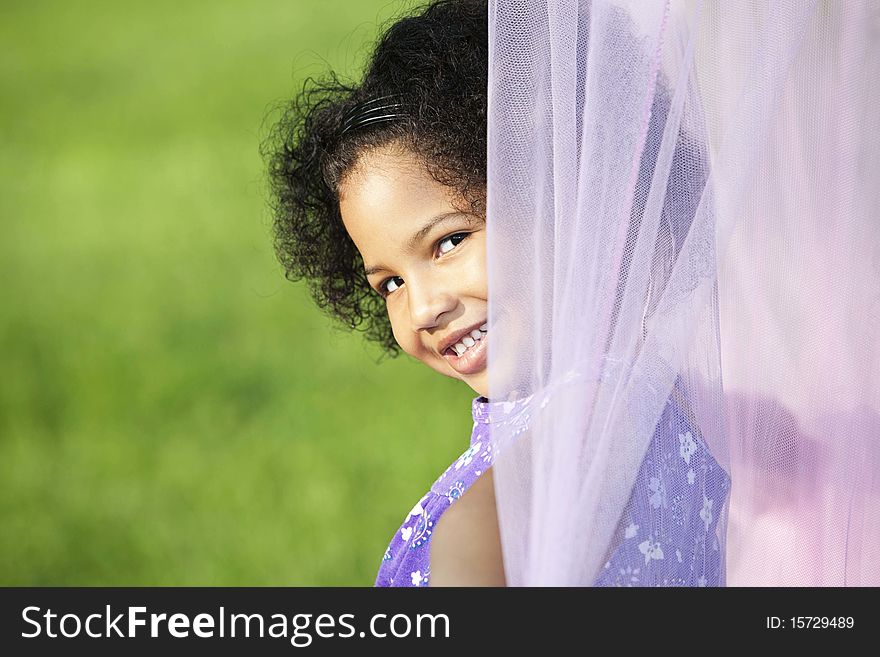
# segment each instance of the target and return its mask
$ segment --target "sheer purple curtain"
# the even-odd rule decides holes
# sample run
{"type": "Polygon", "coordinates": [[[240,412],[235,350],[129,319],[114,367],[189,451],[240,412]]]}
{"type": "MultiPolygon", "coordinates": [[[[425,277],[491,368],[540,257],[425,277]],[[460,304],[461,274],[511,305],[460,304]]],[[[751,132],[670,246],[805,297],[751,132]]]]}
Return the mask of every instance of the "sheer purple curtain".
{"type": "Polygon", "coordinates": [[[787,0],[689,1],[491,0],[490,9],[488,164],[490,396],[493,401],[528,400],[520,421],[499,423],[493,431],[496,488],[507,578],[510,585],[590,585],[636,532],[630,511],[641,504],[650,512],[638,527],[646,559],[636,583],[673,583],[669,577],[648,580],[646,570],[709,555],[719,561],[718,585],[879,585],[880,561],[872,556],[880,534],[880,84],[880,1],[787,0]],[[701,481],[695,465],[722,468],[732,483],[727,496],[685,485],[701,481]],[[670,406],[684,419],[676,425],[666,421],[670,406]]]}

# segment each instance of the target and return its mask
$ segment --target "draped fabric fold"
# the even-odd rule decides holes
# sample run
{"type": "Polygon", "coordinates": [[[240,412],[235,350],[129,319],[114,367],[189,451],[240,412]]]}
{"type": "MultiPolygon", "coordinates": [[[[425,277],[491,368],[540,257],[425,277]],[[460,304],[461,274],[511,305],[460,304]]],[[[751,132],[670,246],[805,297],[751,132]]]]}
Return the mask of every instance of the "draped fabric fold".
{"type": "Polygon", "coordinates": [[[643,1],[639,0],[491,0],[488,139],[489,387],[492,401],[527,400],[522,420],[493,428],[496,494],[507,578],[510,585],[879,585],[880,563],[870,555],[880,540],[880,84],[880,3],[870,0],[643,1]]]}

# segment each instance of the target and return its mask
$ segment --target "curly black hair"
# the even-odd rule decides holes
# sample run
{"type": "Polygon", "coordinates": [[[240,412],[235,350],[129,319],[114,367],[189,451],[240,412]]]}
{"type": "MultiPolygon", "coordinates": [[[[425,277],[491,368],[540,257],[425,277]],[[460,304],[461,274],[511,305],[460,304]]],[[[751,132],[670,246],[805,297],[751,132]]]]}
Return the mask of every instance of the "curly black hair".
{"type": "Polygon", "coordinates": [[[360,84],[345,84],[332,72],[323,80],[308,79],[300,93],[288,105],[263,146],[272,200],[275,251],[289,280],[307,279],[312,297],[325,312],[349,328],[363,331],[366,338],[379,343],[389,357],[399,355],[383,299],[372,291],[366,277],[361,257],[343,225],[339,207],[339,185],[361,156],[370,149],[399,143],[417,156],[435,180],[458,191],[473,214],[485,215],[488,36],[488,0],[435,0],[413,15],[395,22],[378,41],[360,84]],[[362,103],[392,95],[403,110],[397,118],[343,132],[346,114],[362,103]]]}

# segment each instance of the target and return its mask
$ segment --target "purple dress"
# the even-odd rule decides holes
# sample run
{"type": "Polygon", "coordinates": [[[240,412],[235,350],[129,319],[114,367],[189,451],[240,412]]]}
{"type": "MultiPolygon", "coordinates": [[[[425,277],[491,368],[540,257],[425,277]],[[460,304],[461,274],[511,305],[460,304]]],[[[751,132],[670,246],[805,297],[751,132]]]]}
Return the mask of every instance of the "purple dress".
{"type": "MultiPolygon", "coordinates": [[[[597,586],[724,586],[724,565],[715,530],[730,487],[729,476],[715,461],[702,439],[670,397],[641,465],[614,542],[615,548],[594,582],[597,586]]],[[[412,508],[386,550],[375,582],[376,586],[427,586],[430,579],[430,539],[439,518],[494,461],[489,434],[489,417],[496,423],[519,423],[524,430],[528,423],[528,406],[519,402],[490,402],[481,396],[472,401],[473,430],[469,447],[434,483],[431,488],[412,508]]]]}

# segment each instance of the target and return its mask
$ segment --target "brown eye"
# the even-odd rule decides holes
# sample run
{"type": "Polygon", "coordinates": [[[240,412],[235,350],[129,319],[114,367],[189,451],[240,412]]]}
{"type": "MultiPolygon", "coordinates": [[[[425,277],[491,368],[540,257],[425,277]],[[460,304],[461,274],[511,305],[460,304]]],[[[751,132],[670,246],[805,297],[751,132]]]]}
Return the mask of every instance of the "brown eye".
{"type": "Polygon", "coordinates": [[[389,294],[399,288],[403,284],[403,280],[400,276],[395,276],[387,279],[380,284],[379,289],[383,296],[389,294]]]}
{"type": "Polygon", "coordinates": [[[452,250],[462,241],[468,236],[468,233],[456,233],[445,238],[438,243],[438,249],[442,255],[452,250]]]}

